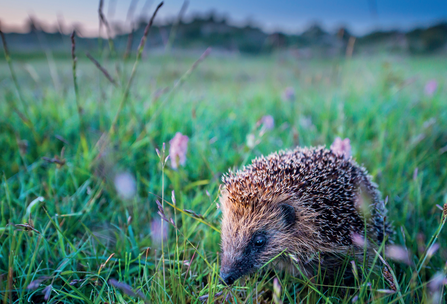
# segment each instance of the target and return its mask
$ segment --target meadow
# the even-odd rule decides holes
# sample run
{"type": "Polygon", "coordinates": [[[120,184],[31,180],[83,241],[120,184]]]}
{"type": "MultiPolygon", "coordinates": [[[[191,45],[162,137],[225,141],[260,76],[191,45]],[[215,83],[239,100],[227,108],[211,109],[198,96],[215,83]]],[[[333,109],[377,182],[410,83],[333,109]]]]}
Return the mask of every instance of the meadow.
{"type": "Polygon", "coordinates": [[[212,51],[208,54],[152,51],[149,47],[143,54],[130,85],[134,55],[128,60],[97,54],[96,58],[112,77],[115,85],[81,52],[77,53],[74,82],[72,59],[12,58],[10,67],[3,58],[0,62],[0,171],[0,300],[5,303],[214,303],[227,301],[233,303],[441,303],[445,298],[447,246],[442,207],[447,203],[447,61],[441,57],[410,57],[384,54],[333,59],[298,59],[286,52],[254,57],[212,51]],[[353,157],[368,169],[387,203],[388,217],[395,227],[394,244],[408,252],[408,259],[394,260],[381,253],[388,264],[392,279],[380,272],[349,263],[360,274],[351,287],[336,283],[328,287],[319,281],[292,277],[286,274],[261,272],[237,281],[231,288],[219,283],[220,220],[219,187],[222,175],[230,168],[239,168],[257,156],[298,146],[330,146],[336,137],[350,138],[353,157]],[[178,131],[188,137],[186,161],[175,170],[169,157],[170,141],[178,131]],[[426,82],[436,79],[437,87],[433,92],[425,92],[426,82]],[[266,115],[272,115],[274,126],[261,123],[266,115]]]}

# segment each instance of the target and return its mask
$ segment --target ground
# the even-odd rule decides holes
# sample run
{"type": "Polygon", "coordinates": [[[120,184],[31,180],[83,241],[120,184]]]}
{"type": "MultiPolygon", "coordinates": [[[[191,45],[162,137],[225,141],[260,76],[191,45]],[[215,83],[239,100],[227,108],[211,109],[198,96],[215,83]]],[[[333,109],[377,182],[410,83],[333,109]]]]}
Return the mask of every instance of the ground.
{"type": "Polygon", "coordinates": [[[442,206],[446,203],[447,165],[447,62],[446,58],[381,55],[348,59],[298,59],[283,53],[257,57],[223,54],[214,50],[197,65],[193,65],[201,53],[163,55],[148,50],[140,61],[127,98],[123,98],[134,61],[95,55],[116,82],[116,87],[79,51],[76,70],[78,93],[75,97],[71,59],[17,59],[11,54],[15,83],[5,60],[0,61],[0,166],[2,175],[0,193],[0,296],[4,303],[13,302],[93,303],[198,303],[226,299],[232,303],[269,303],[275,292],[277,302],[330,303],[372,302],[377,303],[416,303],[438,301],[447,294],[443,288],[447,255],[446,230],[442,231],[442,206]],[[355,266],[360,274],[351,287],[336,282],[332,287],[323,286],[320,281],[295,278],[279,273],[260,273],[239,281],[230,289],[218,283],[220,240],[220,211],[218,201],[220,178],[230,168],[239,168],[256,156],[297,146],[330,145],[336,137],[349,138],[353,157],[367,168],[387,201],[388,217],[395,227],[394,244],[409,252],[409,265],[388,258],[391,284],[378,269],[371,273],[360,264],[355,266]],[[170,141],[178,131],[189,137],[185,164],[174,170],[168,158],[170,141]],[[426,94],[424,87],[431,78],[438,82],[434,95],[426,94]],[[275,121],[272,130],[256,122],[270,114],[275,121]],[[156,200],[162,205],[160,214],[175,224],[162,222],[156,200]]]}

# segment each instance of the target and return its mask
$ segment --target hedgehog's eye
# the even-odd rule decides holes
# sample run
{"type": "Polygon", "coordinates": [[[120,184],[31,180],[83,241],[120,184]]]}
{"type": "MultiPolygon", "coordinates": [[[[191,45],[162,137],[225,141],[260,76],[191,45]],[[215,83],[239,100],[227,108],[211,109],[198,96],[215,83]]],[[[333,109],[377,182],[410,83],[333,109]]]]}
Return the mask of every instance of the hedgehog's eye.
{"type": "Polygon", "coordinates": [[[259,235],[254,238],[254,245],[259,248],[264,246],[266,242],[266,240],[265,236],[261,235],[259,235]]]}

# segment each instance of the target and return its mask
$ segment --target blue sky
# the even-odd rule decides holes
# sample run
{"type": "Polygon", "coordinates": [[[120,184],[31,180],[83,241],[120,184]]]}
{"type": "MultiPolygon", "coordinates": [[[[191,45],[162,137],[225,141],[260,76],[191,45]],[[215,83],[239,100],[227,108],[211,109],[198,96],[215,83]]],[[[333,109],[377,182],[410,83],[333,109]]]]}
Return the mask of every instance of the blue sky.
{"type": "MultiPolygon", "coordinates": [[[[353,33],[362,34],[375,29],[407,29],[417,26],[425,26],[441,20],[447,20],[447,0],[309,0],[259,0],[255,1],[241,0],[189,0],[187,15],[195,12],[204,13],[213,10],[221,14],[228,16],[232,23],[240,24],[249,19],[268,31],[279,30],[293,33],[302,31],[311,23],[318,22],[329,30],[341,25],[347,26],[353,33]]],[[[21,28],[28,16],[32,15],[49,25],[54,25],[59,17],[68,27],[75,23],[82,24],[86,34],[91,35],[97,35],[98,21],[97,11],[99,1],[79,0],[0,0],[0,19],[4,28],[8,30],[21,28]]],[[[125,24],[129,5],[133,1],[136,5],[135,15],[139,16],[145,6],[147,14],[151,13],[159,1],[147,0],[104,0],[104,12],[111,19],[125,24]]],[[[183,0],[167,0],[159,15],[160,19],[176,15],[183,4],[183,0]]]]}

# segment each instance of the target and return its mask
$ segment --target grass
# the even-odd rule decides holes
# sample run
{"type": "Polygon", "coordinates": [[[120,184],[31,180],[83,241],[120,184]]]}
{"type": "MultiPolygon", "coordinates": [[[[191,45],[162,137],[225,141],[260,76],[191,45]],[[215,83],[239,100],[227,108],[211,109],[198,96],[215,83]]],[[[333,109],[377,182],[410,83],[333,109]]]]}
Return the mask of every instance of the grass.
{"type": "MultiPolygon", "coordinates": [[[[132,72],[133,63],[107,59],[106,54],[97,59],[118,83],[115,87],[79,50],[76,69],[78,92],[75,96],[71,60],[56,60],[59,87],[55,86],[47,60],[11,60],[16,80],[12,80],[6,60],[0,61],[0,148],[1,187],[0,193],[0,299],[3,303],[48,302],[59,303],[212,303],[226,299],[232,303],[321,303],[350,303],[354,301],[378,303],[422,303],[446,299],[445,289],[433,283],[446,274],[447,245],[440,207],[446,203],[447,165],[447,116],[446,97],[447,61],[443,58],[415,58],[384,56],[364,58],[300,61],[284,54],[261,57],[228,56],[213,52],[198,65],[194,65],[200,54],[156,54],[149,50],[143,56],[136,71],[132,72]],[[352,287],[335,282],[331,287],[323,286],[318,278],[312,281],[279,273],[272,275],[259,272],[226,288],[219,284],[219,223],[218,192],[221,175],[230,168],[237,168],[256,156],[297,146],[330,145],[336,136],[350,138],[355,159],[366,166],[388,201],[389,217],[396,229],[394,242],[407,248],[413,263],[409,266],[387,259],[392,282],[399,289],[393,293],[389,282],[381,273],[372,273],[358,262],[354,266],[358,275],[352,287]],[[189,136],[187,162],[177,170],[171,169],[169,159],[165,163],[170,141],[177,131],[189,136]],[[135,195],[125,198],[117,192],[114,180],[125,173],[135,178],[135,195]],[[276,127],[260,136],[256,123],[263,115],[273,115],[276,127]],[[431,97],[424,95],[424,83],[433,77],[439,81],[438,91],[431,97]],[[295,89],[295,101],[282,100],[282,92],[288,85],[295,89]],[[165,222],[161,228],[158,201],[163,205],[160,212],[169,220],[175,220],[175,227],[165,222]],[[246,143],[249,134],[255,135],[256,146],[246,143]],[[434,244],[441,246],[433,254],[426,251],[434,244]],[[168,236],[165,240],[159,236],[166,228],[168,236]]],[[[348,260],[346,267],[354,267],[348,260]]]]}

